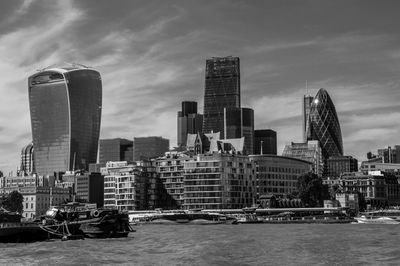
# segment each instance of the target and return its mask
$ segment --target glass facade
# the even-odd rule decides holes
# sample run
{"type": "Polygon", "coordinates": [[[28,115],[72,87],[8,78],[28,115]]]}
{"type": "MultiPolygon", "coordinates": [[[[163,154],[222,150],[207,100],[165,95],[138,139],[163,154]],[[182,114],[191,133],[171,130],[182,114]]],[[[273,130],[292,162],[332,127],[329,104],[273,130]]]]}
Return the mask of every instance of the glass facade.
{"type": "Polygon", "coordinates": [[[29,77],[29,97],[36,173],[46,175],[51,175],[55,172],[62,172],[75,169],[87,169],[89,163],[96,163],[101,116],[102,94],[102,87],[100,75],[97,71],[81,67],[74,68],[58,68],[45,70],[29,77]]]}
{"type": "Polygon", "coordinates": [[[335,107],[330,97],[325,89],[320,89],[314,99],[311,105],[309,117],[309,126],[307,132],[307,136],[308,140],[319,140],[324,160],[325,161],[330,157],[343,155],[343,149],[342,136],[339,122],[335,107]]]}
{"type": "Polygon", "coordinates": [[[222,137],[224,134],[224,108],[233,107],[240,107],[240,66],[238,57],[224,57],[220,58],[213,58],[206,61],[204,108],[204,113],[203,130],[205,133],[216,132],[220,132],[222,137]]]}

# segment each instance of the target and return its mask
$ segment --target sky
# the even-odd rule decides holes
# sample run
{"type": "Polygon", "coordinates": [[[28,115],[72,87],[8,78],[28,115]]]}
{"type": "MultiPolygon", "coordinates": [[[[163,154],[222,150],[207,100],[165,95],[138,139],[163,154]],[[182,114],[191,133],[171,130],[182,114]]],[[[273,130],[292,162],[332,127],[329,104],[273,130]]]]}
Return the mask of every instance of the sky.
{"type": "Polygon", "coordinates": [[[20,163],[20,150],[32,141],[28,95],[27,77],[46,67],[66,62],[83,64],[100,71],[103,84],[103,98],[101,138],[128,138],[150,136],[160,136],[170,139],[171,148],[177,145],[177,114],[183,101],[198,101],[200,114],[203,110],[206,59],[213,57],[236,56],[240,58],[242,107],[253,107],[255,114],[255,129],[275,129],[278,139],[278,154],[282,153],[285,144],[302,141],[302,97],[306,94],[315,95],[319,88],[325,88],[334,102],[341,126],[345,155],[351,155],[360,160],[364,160],[368,151],[375,153],[378,148],[400,144],[400,32],[399,1],[339,0],[334,1],[318,0],[311,1],[301,0],[257,0],[249,1],[233,0],[175,1],[87,0],[83,1],[5,0],[0,2],[0,169],[6,174],[16,170],[20,163]]]}

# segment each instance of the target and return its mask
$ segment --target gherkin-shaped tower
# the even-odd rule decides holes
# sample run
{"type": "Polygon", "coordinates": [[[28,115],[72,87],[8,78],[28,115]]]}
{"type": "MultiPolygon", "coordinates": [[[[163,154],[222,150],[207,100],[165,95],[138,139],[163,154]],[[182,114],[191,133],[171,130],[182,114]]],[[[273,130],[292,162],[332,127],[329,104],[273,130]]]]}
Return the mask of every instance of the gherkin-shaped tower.
{"type": "Polygon", "coordinates": [[[325,162],[330,157],[335,156],[339,156],[343,155],[343,146],[341,130],[337,114],[333,103],[329,95],[325,89],[320,89],[316,95],[312,102],[308,119],[309,119],[309,123],[307,131],[307,140],[318,140],[320,143],[323,157],[325,162]]]}

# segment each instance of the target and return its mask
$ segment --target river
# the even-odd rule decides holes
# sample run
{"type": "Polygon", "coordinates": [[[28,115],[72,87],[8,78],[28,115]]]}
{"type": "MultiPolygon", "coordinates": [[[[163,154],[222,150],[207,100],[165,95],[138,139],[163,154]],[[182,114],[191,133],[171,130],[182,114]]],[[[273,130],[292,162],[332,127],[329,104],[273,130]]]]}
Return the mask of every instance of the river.
{"type": "Polygon", "coordinates": [[[14,243],[0,244],[0,265],[169,265],[322,265],[400,265],[399,225],[332,224],[266,224],[228,225],[143,225],[134,227],[137,231],[127,238],[119,239],[91,239],[62,241],[58,240],[30,243],[14,243]]]}

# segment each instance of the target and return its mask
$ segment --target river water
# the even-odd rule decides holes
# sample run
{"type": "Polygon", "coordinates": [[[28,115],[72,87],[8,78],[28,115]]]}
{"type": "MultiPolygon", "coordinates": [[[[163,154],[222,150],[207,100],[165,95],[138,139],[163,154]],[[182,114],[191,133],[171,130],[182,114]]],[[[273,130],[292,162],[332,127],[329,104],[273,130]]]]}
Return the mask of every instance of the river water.
{"type": "Polygon", "coordinates": [[[331,224],[264,224],[232,225],[143,225],[134,227],[137,231],[127,238],[119,239],[91,239],[62,241],[58,240],[30,243],[14,243],[0,244],[0,265],[181,265],[400,265],[400,225],[331,224]]]}

